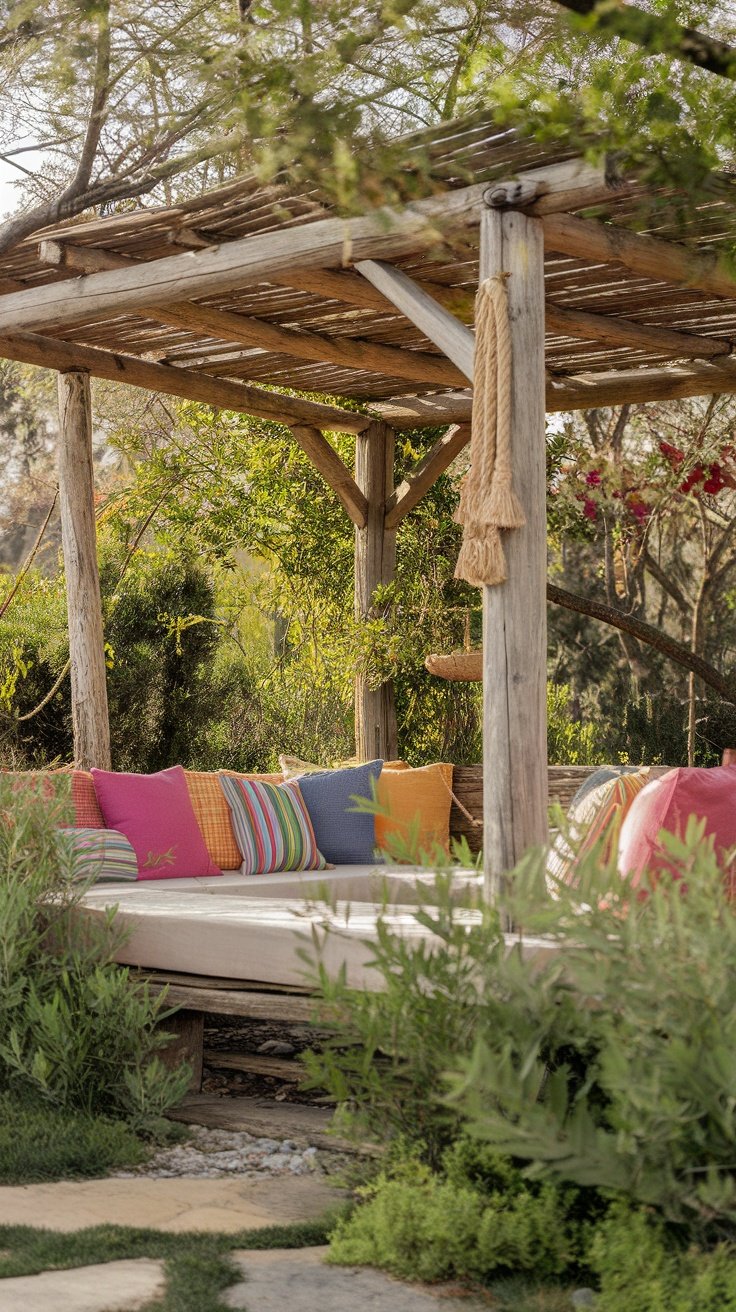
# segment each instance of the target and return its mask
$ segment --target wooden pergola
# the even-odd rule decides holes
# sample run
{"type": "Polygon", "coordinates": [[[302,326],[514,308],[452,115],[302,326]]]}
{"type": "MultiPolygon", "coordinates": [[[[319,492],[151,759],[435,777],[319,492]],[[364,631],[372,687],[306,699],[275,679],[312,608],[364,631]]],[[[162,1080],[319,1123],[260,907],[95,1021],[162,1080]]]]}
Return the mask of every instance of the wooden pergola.
{"type": "MultiPolygon", "coordinates": [[[[375,588],[395,575],[397,527],[468,442],[473,378],[473,299],[479,280],[506,271],[511,315],[514,479],[528,522],[506,540],[508,582],[484,591],[484,816],[486,871],[490,886],[547,832],[545,413],[736,391],[736,278],[724,258],[736,235],[736,180],[714,176],[681,222],[677,198],[586,162],[566,143],[541,144],[480,118],[407,141],[407,169],[422,156],[425,194],[406,206],[347,219],[333,215],[319,195],[243,179],[181,204],[63,225],[22,243],[7,256],[0,277],[0,356],[58,370],[61,429],[59,467],[68,598],[76,754],[83,764],[109,765],[104,653],[95,543],[89,377],[100,377],[261,417],[285,425],[338,497],[355,527],[355,604],[358,617],[370,616],[375,588]],[[404,480],[394,485],[394,432],[424,424],[448,426],[444,434],[404,480]],[[355,466],[350,470],[323,434],[355,433],[355,466]],[[338,398],[330,404],[302,399],[272,387],[338,398]],[[340,397],[361,403],[361,413],[341,405],[340,397]]],[[[374,691],[359,680],[356,692],[356,739],[361,758],[396,755],[396,724],[391,684],[374,691]]]]}

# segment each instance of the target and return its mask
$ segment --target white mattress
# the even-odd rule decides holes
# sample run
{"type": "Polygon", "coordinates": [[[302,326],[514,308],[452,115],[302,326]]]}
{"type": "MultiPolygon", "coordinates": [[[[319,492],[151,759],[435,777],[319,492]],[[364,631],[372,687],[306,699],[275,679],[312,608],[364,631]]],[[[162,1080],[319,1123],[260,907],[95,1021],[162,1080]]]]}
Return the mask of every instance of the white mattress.
{"type": "MultiPolygon", "coordinates": [[[[297,949],[313,944],[315,933],[322,945],[322,959],[330,974],[345,966],[350,987],[381,988],[381,977],[370,965],[378,915],[406,938],[434,941],[434,936],[414,919],[412,903],[417,904],[417,883],[432,883],[433,874],[402,867],[389,869],[345,865],[327,872],[308,872],[246,877],[237,872],[209,878],[144,881],[95,887],[84,896],[84,907],[92,914],[102,915],[109,906],[118,905],[116,925],[125,931],[127,939],[116,955],[117,961],[134,966],[283,985],[309,985],[311,981],[297,949]],[[389,908],[381,906],[384,889],[388,893],[389,908]],[[321,892],[328,892],[328,901],[320,900],[321,892]]],[[[555,948],[544,940],[525,940],[523,952],[542,958],[555,948]]],[[[460,871],[456,875],[458,889],[478,883],[479,875],[460,871]]],[[[477,924],[479,913],[467,910],[457,913],[477,924]]],[[[519,939],[509,936],[509,945],[519,939]]]]}

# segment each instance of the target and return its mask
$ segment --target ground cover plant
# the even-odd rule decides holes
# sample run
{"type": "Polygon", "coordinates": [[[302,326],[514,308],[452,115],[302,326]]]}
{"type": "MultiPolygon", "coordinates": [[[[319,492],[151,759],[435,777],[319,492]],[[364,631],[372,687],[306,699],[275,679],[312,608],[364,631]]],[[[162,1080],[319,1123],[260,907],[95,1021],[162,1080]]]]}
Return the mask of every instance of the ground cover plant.
{"type": "Polygon", "coordinates": [[[110,1226],[99,1226],[72,1233],[65,1233],[12,1225],[0,1226],[0,1279],[34,1274],[51,1269],[67,1269],[117,1260],[142,1258],[163,1259],[166,1264],[167,1288],[163,1297],[140,1312],[227,1312],[222,1296],[227,1288],[243,1277],[228,1257],[233,1250],[262,1250],[270,1248],[299,1248],[325,1244],[331,1223],[324,1221],[270,1227],[227,1234],[198,1232],[173,1234],[155,1230],[110,1226]]]}
{"type": "Polygon", "coordinates": [[[15,776],[0,778],[0,1096],[9,1119],[0,1142],[0,1155],[12,1179],[28,1168],[37,1179],[40,1145],[22,1147],[21,1135],[35,1136],[45,1108],[73,1118],[57,1145],[58,1167],[90,1173],[92,1156],[99,1151],[101,1167],[140,1155],[132,1143],[136,1135],[153,1136],[170,1133],[164,1113],[185,1094],[189,1069],[166,1070],[157,1054],[165,1042],[165,1000],[155,998],[112,960],[118,938],[113,912],[96,921],[80,915],[80,899],[87,885],[78,879],[72,849],[60,840],[58,825],[69,819],[69,776],[61,773],[42,781],[15,776]],[[74,1123],[80,1133],[76,1153],[69,1141],[74,1123]],[[13,1123],[19,1136],[14,1144],[10,1136],[13,1123]]]}
{"type": "Polygon", "coordinates": [[[545,934],[561,947],[557,955],[535,960],[503,941],[499,912],[453,890],[451,875],[443,872],[416,915],[435,941],[410,942],[384,921],[370,955],[386,986],[380,992],[354,993],[318,969],[321,989],[338,1016],[339,1029],[323,1055],[310,1057],[312,1076],[348,1103],[352,1122],[390,1142],[390,1160],[354,1214],[339,1224],[332,1241],[334,1260],[378,1264],[403,1275],[474,1278],[485,1282],[528,1270],[554,1281],[597,1284],[605,1312],[660,1312],[665,1306],[707,1312],[733,1306],[736,1298],[736,980],[731,966],[736,948],[736,917],[712,843],[694,820],[683,839],[666,838],[670,871],[636,886],[617,875],[614,856],[598,851],[579,863],[575,886],[559,884],[552,899],[544,894],[544,854],[530,852],[511,878],[503,910],[531,936],[545,934]]]}

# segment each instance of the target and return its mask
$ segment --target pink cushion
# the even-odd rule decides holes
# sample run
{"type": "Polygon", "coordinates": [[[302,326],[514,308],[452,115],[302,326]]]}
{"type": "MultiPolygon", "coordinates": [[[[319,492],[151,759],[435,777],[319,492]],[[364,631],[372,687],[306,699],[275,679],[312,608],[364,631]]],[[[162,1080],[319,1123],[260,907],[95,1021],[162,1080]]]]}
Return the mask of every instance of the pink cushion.
{"type": "Polygon", "coordinates": [[[221,870],[210,860],[190,799],[183,767],[176,766],[151,775],[92,770],[96,795],[107,826],[124,834],[134,848],[138,863],[138,878],[143,880],[221,875],[221,870]]]}
{"type": "Polygon", "coordinates": [[[647,784],[634,800],[622,825],[619,849],[619,872],[623,875],[632,874],[638,878],[645,869],[651,872],[667,870],[671,867],[657,839],[662,830],[683,837],[689,817],[693,815],[706,820],[705,835],[713,835],[717,853],[736,845],[736,766],[708,768],[676,768],[647,784]]]}

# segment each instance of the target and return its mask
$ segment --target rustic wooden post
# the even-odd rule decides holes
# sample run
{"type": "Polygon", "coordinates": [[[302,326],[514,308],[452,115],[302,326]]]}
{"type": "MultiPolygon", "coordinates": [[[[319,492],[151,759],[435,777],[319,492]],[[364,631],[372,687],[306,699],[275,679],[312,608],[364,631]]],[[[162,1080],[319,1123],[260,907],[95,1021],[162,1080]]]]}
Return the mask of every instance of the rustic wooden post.
{"type": "Polygon", "coordinates": [[[511,437],[514,486],[524,508],[527,523],[523,528],[502,534],[507,562],[507,582],[483,589],[484,777],[484,861],[486,897],[496,899],[502,887],[502,877],[531,845],[547,843],[548,833],[546,710],[546,581],[547,563],[546,512],[544,321],[544,241],[541,221],[514,211],[501,212],[483,207],[480,237],[480,280],[502,271],[509,273],[508,290],[512,346],[512,396],[511,437]]]}
{"type": "Polygon", "coordinates": [[[75,761],[82,767],[110,768],[111,760],[101,599],[97,556],[92,449],[92,419],[89,375],[85,371],[75,370],[58,374],[58,387],[60,431],[58,457],[62,542],[66,580],[75,761]]]}
{"type": "MultiPolygon", "coordinates": [[[[374,614],[373,595],[376,587],[394,580],[396,559],[396,530],[385,527],[386,503],[394,491],[393,478],[395,435],[393,428],[382,422],[374,422],[356,437],[355,480],[367,502],[367,518],[365,527],[355,527],[355,614],[357,619],[366,619],[374,614]]],[[[394,758],[398,752],[394,689],[390,681],[377,689],[371,689],[361,674],[355,680],[355,708],[356,752],[359,759],[394,758]]]]}

